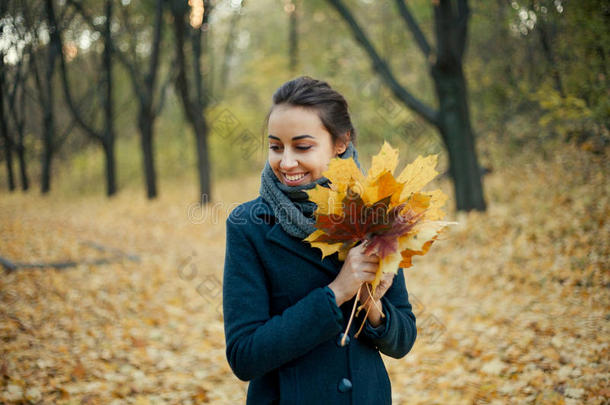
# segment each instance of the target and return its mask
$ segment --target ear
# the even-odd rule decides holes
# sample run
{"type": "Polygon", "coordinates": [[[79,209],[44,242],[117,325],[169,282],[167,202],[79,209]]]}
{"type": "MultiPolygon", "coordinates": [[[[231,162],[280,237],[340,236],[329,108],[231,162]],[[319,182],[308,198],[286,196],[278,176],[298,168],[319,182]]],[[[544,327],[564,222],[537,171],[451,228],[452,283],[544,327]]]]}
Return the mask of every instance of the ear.
{"type": "Polygon", "coordinates": [[[343,142],[339,142],[335,148],[335,155],[338,155],[344,153],[347,148],[347,144],[343,142]]]}
{"type": "Polygon", "coordinates": [[[347,149],[347,145],[349,144],[350,140],[351,137],[349,132],[347,132],[347,141],[343,142],[344,141],[339,141],[335,147],[335,151],[336,155],[341,154],[347,149]]]}

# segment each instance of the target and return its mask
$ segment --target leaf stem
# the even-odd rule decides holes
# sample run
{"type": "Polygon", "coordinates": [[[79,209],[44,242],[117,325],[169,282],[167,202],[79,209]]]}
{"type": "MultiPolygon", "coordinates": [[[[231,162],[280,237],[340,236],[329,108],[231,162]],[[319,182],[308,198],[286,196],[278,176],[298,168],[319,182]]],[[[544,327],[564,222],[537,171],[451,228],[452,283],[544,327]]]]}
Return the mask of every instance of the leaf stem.
{"type": "Polygon", "coordinates": [[[372,307],[373,306],[368,306],[363,322],[362,322],[360,327],[355,335],[355,337],[356,339],[359,335],[367,320],[368,315],[370,310],[372,307]]]}
{"type": "MultiPolygon", "coordinates": [[[[377,302],[373,299],[373,303],[379,311],[381,315],[382,318],[385,317],[384,312],[383,314],[383,309],[378,306],[377,302]]],[[[369,292],[369,298],[371,298],[373,296],[368,283],[366,283],[367,288],[369,292]]],[[[368,315],[368,310],[367,313],[368,315]]]]}
{"type": "Polygon", "coordinates": [[[345,346],[345,342],[353,319],[356,307],[357,304],[360,296],[360,292],[362,287],[362,285],[361,285],[357,292],[351,314],[347,325],[346,330],[341,340],[341,346],[345,346]]]}

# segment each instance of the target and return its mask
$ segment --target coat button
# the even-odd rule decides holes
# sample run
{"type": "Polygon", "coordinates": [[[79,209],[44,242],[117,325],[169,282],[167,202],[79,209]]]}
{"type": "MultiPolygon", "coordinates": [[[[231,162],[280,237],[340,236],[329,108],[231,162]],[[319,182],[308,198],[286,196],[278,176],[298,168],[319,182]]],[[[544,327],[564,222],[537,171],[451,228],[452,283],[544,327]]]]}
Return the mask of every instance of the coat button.
{"type": "Polygon", "coordinates": [[[342,378],[338,385],[338,390],[343,393],[345,393],[351,391],[352,387],[352,384],[350,380],[346,378],[342,378]]]}
{"type": "MultiPolygon", "coordinates": [[[[341,332],[338,336],[336,341],[337,345],[337,346],[342,347],[341,342],[342,339],[344,335],[344,332],[341,332]]],[[[347,346],[350,342],[350,338],[348,334],[345,339],[345,346],[347,346]]]]}

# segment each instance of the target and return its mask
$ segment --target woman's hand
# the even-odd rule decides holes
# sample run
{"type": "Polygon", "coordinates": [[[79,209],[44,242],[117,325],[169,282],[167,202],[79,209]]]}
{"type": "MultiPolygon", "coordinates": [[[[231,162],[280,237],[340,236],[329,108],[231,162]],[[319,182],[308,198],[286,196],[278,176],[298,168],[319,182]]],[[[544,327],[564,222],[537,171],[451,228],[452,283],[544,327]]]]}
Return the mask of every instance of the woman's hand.
{"type": "Polygon", "coordinates": [[[364,248],[362,242],[349,250],[344,263],[338,275],[333,282],[328,285],[333,290],[338,306],[354,297],[364,282],[371,282],[375,279],[375,275],[379,264],[379,257],[376,255],[368,255],[364,254],[364,248]]]}
{"type": "MultiPolygon", "coordinates": [[[[381,297],[383,297],[392,284],[395,274],[391,273],[383,273],[380,282],[376,288],[373,297],[375,301],[380,301],[381,297]]],[[[363,286],[360,295],[360,300],[363,305],[365,302],[369,303],[370,301],[369,297],[370,297],[369,289],[372,291],[371,285],[363,286]]]]}
{"type": "Polygon", "coordinates": [[[372,325],[376,327],[381,324],[382,311],[381,296],[382,298],[392,284],[395,276],[393,273],[383,273],[379,283],[376,288],[372,298],[368,290],[373,288],[369,285],[363,285],[359,298],[360,302],[364,305],[363,309],[368,313],[367,318],[372,325]]]}

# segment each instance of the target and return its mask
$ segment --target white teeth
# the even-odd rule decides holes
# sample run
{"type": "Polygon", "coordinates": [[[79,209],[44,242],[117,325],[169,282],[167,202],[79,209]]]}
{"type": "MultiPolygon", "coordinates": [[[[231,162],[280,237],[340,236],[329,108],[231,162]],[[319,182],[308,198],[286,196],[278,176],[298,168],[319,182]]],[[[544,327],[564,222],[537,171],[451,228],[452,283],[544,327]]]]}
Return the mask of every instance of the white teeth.
{"type": "Polygon", "coordinates": [[[300,174],[302,175],[293,176],[285,175],[286,178],[291,181],[295,181],[299,180],[305,176],[305,174],[300,174]]]}

